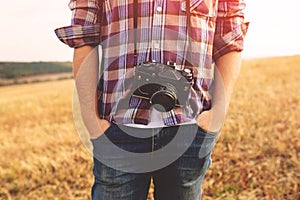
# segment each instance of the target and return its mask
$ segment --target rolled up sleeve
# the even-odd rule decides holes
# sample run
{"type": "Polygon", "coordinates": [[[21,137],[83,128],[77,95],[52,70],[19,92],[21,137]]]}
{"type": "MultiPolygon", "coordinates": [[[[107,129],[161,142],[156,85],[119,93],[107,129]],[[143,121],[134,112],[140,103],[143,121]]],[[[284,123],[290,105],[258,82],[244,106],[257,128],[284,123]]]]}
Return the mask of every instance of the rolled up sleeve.
{"type": "Polygon", "coordinates": [[[216,60],[223,55],[228,53],[232,51],[242,51],[244,47],[244,39],[250,22],[244,22],[244,10],[246,6],[245,2],[242,0],[220,0],[218,6],[218,13],[216,23],[216,30],[214,40],[213,56],[214,60],[216,60]]]}
{"type": "Polygon", "coordinates": [[[86,45],[98,45],[100,42],[100,30],[101,26],[100,25],[98,12],[100,11],[99,6],[98,0],[71,0],[69,4],[69,8],[70,8],[72,12],[72,16],[71,25],[69,26],[62,27],[55,29],[55,33],[60,41],[64,43],[73,48],[74,48],[86,45]]]}

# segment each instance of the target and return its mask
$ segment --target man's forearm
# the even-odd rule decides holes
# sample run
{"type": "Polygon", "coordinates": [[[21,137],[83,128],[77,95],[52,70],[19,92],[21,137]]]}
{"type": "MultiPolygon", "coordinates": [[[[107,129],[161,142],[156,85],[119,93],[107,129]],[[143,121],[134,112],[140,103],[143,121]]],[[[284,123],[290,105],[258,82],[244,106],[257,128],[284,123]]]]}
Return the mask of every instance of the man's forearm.
{"type": "Polygon", "coordinates": [[[80,106],[81,114],[82,119],[92,139],[99,136],[109,127],[110,123],[106,120],[100,119],[98,115],[97,100],[97,86],[99,69],[99,64],[98,47],[86,46],[82,46],[84,47],[75,48],[74,52],[73,65],[73,69],[78,97],[79,102],[80,106]]]}
{"type": "Polygon", "coordinates": [[[214,106],[218,106],[223,105],[225,114],[229,106],[232,94],[240,72],[241,64],[242,57],[240,52],[234,52],[236,51],[228,53],[222,56],[217,60],[216,61],[217,68],[215,70],[215,85],[213,95],[213,108],[214,110],[214,106]]]}
{"type": "Polygon", "coordinates": [[[74,49],[73,62],[73,69],[74,77],[76,80],[76,77],[81,65],[84,61],[90,54],[93,50],[94,48],[95,47],[86,45],[87,46],[84,46],[77,48],[74,49]]]}
{"type": "Polygon", "coordinates": [[[225,120],[225,118],[230,101],[232,93],[240,71],[241,63],[241,52],[231,52],[226,54],[219,58],[216,62],[217,67],[215,69],[213,90],[212,97],[212,107],[209,111],[205,111],[200,114],[197,118],[197,124],[202,128],[208,131],[219,132],[225,120]]]}

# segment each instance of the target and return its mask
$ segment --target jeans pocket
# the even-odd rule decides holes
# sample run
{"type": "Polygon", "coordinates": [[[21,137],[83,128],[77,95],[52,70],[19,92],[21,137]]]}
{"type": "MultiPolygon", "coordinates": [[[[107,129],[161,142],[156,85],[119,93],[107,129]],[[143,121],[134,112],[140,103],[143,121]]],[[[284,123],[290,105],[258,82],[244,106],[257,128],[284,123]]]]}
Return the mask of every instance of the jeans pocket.
{"type": "Polygon", "coordinates": [[[197,125],[198,127],[198,132],[202,133],[201,134],[213,137],[217,137],[219,135],[219,131],[217,131],[215,132],[206,130],[201,127],[197,125]]]}
{"type": "Polygon", "coordinates": [[[205,130],[198,126],[198,130],[196,138],[198,145],[200,144],[200,147],[198,152],[198,156],[199,158],[203,158],[211,154],[215,145],[217,139],[219,135],[219,133],[217,132],[210,132],[205,130]]]}
{"type": "Polygon", "coordinates": [[[111,128],[112,130],[114,125],[115,127],[115,124],[111,124],[101,135],[96,138],[90,139],[90,141],[91,141],[93,145],[103,137],[101,136],[107,135],[110,131],[111,133],[111,128]]]}

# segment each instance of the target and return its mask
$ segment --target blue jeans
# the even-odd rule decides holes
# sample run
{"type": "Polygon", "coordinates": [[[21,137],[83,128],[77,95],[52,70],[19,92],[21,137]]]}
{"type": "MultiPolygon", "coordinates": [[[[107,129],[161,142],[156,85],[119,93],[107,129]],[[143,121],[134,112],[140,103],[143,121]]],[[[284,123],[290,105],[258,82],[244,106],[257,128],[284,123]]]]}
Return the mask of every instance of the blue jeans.
{"type": "Polygon", "coordinates": [[[196,125],[186,125],[162,128],[163,129],[143,129],[128,127],[112,124],[103,135],[96,139],[91,140],[93,145],[94,161],[94,167],[93,171],[95,179],[92,189],[92,200],[146,200],[151,178],[153,179],[154,185],[154,196],[155,200],[197,200],[201,199],[202,193],[202,184],[205,174],[211,163],[211,153],[215,143],[218,134],[206,132],[196,125]]]}

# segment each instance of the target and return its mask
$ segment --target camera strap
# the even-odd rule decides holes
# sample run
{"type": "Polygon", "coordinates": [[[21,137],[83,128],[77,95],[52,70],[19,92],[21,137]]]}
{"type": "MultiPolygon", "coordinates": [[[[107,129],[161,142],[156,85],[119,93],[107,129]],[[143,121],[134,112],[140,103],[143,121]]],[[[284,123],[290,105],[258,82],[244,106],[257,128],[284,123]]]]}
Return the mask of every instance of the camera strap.
{"type": "Polygon", "coordinates": [[[187,65],[188,60],[192,61],[190,60],[192,59],[187,57],[187,56],[192,54],[191,47],[191,42],[190,40],[191,36],[190,34],[192,33],[191,28],[191,24],[190,7],[190,0],[186,0],[186,19],[187,35],[186,33],[187,37],[187,40],[186,45],[187,45],[185,52],[184,62],[184,66],[188,66],[187,65]],[[188,53],[189,52],[191,53],[188,53]]]}
{"type": "Polygon", "coordinates": [[[138,0],[134,0],[134,66],[137,66],[137,37],[138,33],[137,35],[138,21],[138,0]]]}
{"type": "Polygon", "coordinates": [[[100,33],[100,40],[102,36],[102,35],[101,31],[102,33],[102,23],[103,23],[102,19],[104,10],[103,7],[104,1],[99,1],[101,0],[97,1],[99,2],[99,7],[98,18],[100,25],[100,31],[99,29],[100,33]]]}

